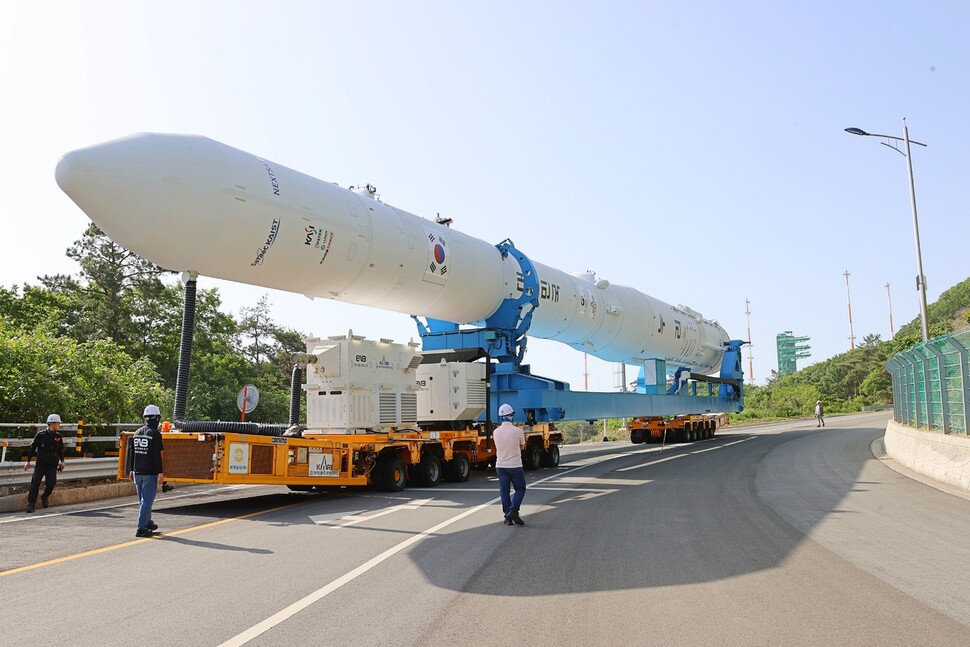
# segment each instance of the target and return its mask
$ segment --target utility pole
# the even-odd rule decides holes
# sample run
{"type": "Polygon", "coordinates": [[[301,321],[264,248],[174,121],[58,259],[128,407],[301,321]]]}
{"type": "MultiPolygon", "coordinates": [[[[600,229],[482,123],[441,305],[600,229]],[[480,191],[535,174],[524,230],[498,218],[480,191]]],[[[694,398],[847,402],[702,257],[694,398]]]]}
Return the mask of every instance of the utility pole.
{"type": "Polygon", "coordinates": [[[753,363],[750,321],[750,300],[746,298],[746,309],[745,313],[747,317],[747,331],[748,349],[749,371],[749,384],[754,384],[754,378],[753,363]]]}
{"type": "Polygon", "coordinates": [[[890,284],[887,282],[885,286],[887,290],[888,301],[889,307],[889,320],[891,335],[890,339],[894,338],[894,329],[892,311],[890,284]]]}
{"type": "Polygon", "coordinates": [[[847,291],[848,313],[850,349],[854,349],[854,338],[850,295],[849,288],[849,278],[850,274],[846,269],[844,273],[847,291]]]}

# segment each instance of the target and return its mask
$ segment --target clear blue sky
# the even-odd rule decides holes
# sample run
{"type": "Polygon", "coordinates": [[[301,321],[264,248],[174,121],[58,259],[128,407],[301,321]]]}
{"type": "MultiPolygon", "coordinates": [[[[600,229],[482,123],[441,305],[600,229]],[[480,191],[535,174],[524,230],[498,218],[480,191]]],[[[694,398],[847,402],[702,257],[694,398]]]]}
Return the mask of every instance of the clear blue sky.
{"type": "MultiPolygon", "coordinates": [[[[754,376],[760,384],[776,366],[775,334],[787,330],[811,338],[812,356],[800,368],[850,349],[845,270],[849,273],[855,339],[873,333],[889,338],[888,281],[896,328],[918,315],[914,238],[904,157],[869,139],[845,134],[845,126],[901,136],[905,116],[913,139],[930,144],[913,152],[924,264],[930,300],[968,276],[970,116],[970,4],[958,2],[486,2],[43,2],[8,0],[0,6],[0,150],[0,215],[9,235],[0,262],[0,285],[36,284],[38,275],[78,271],[63,252],[83,233],[88,219],[54,184],[57,158],[71,150],[140,131],[202,134],[313,176],[343,184],[374,183],[385,202],[424,217],[451,216],[455,228],[494,243],[510,237],[532,259],[568,271],[590,270],[672,304],[685,304],[720,322],[734,338],[747,338],[745,299],[750,299],[754,376]]],[[[347,332],[404,341],[417,335],[407,316],[204,279],[199,287],[219,287],[227,309],[236,312],[268,293],[278,323],[321,336],[347,332]]],[[[583,355],[553,342],[530,342],[532,371],[583,386],[583,355]]],[[[589,388],[608,391],[614,387],[613,365],[589,359],[589,388]]]]}

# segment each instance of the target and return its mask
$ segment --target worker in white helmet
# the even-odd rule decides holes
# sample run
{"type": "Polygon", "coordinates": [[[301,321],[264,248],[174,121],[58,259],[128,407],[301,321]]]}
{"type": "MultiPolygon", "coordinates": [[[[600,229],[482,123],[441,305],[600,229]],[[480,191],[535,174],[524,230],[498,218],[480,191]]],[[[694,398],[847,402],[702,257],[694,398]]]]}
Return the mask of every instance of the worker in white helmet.
{"type": "Polygon", "coordinates": [[[158,527],[152,518],[152,507],[158,487],[162,485],[164,478],[162,461],[163,441],[159,428],[161,413],[157,405],[151,404],[146,407],[143,414],[146,423],[128,439],[127,454],[131,459],[130,478],[135,482],[140,504],[136,537],[151,537],[158,527]]]}
{"type": "Polygon", "coordinates": [[[64,448],[62,436],[59,431],[61,422],[59,414],[53,413],[48,416],[46,428],[37,433],[32,443],[28,449],[24,470],[29,468],[32,455],[36,455],[35,465],[28,493],[26,513],[33,513],[38,495],[41,480],[45,480],[45,489],[41,497],[42,507],[47,508],[49,504],[49,498],[56,484],[56,472],[64,469],[64,448]]]}
{"type": "Polygon", "coordinates": [[[824,411],[823,406],[821,400],[817,400],[815,408],[815,416],[817,420],[817,427],[825,427],[824,418],[824,411]]]}
{"type": "Polygon", "coordinates": [[[503,422],[493,433],[496,452],[496,472],[498,476],[505,525],[526,525],[518,512],[526,491],[526,482],[521,453],[526,446],[526,442],[523,431],[512,423],[515,411],[508,403],[500,405],[499,415],[503,422]],[[510,485],[514,490],[514,494],[510,496],[510,485]]]}

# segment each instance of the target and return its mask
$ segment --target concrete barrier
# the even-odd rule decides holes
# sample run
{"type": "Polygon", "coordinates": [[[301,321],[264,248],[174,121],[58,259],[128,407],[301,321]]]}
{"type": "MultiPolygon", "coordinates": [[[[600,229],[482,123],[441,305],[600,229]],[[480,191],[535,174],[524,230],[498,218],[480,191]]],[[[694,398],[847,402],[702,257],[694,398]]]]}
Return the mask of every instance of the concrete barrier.
{"type": "Polygon", "coordinates": [[[970,439],[965,436],[946,435],[941,432],[920,430],[909,427],[890,420],[887,427],[885,438],[886,453],[897,462],[916,472],[966,491],[970,491],[970,439]]]}
{"type": "MultiPolygon", "coordinates": [[[[127,481],[121,482],[83,487],[68,487],[56,486],[49,499],[50,508],[46,511],[56,512],[56,507],[66,505],[117,497],[136,497],[134,482],[127,481]]],[[[0,512],[9,512],[22,511],[26,509],[27,493],[21,493],[0,497],[0,512]]],[[[37,513],[45,512],[38,497],[36,508],[37,513]]],[[[41,485],[41,494],[44,489],[41,485]]]]}

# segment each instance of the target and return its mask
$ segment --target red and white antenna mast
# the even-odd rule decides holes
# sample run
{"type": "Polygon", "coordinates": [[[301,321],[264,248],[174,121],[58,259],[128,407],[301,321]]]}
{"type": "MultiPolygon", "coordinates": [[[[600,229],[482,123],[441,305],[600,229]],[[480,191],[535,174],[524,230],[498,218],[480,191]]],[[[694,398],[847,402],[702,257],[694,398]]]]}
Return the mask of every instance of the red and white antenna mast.
{"type": "Polygon", "coordinates": [[[849,288],[849,278],[850,274],[846,269],[844,273],[846,283],[847,293],[848,313],[850,349],[854,349],[854,338],[850,295],[849,288]]]}
{"type": "Polygon", "coordinates": [[[749,378],[749,384],[754,384],[754,378],[753,363],[750,320],[750,300],[746,298],[746,309],[745,313],[747,317],[747,338],[748,342],[749,378]]]}

